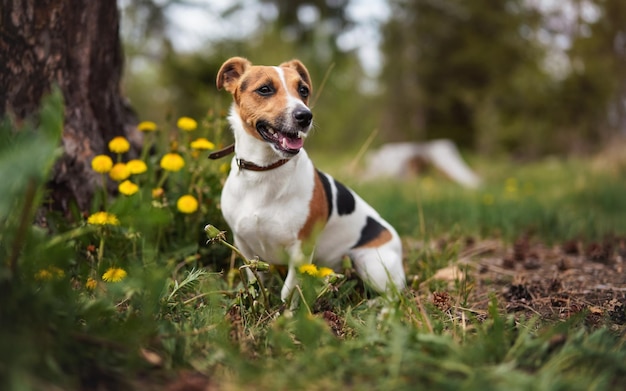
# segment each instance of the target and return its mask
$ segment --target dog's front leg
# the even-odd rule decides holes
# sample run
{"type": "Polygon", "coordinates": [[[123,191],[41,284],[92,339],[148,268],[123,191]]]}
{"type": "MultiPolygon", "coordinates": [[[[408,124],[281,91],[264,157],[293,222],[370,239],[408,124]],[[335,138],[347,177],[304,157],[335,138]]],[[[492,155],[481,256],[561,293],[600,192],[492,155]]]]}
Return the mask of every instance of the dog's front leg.
{"type": "Polygon", "coordinates": [[[290,307],[294,308],[297,303],[296,297],[292,297],[295,289],[298,284],[298,268],[303,265],[308,263],[312,263],[313,255],[313,250],[310,255],[305,255],[302,250],[302,245],[300,241],[296,241],[291,247],[287,249],[289,258],[288,269],[284,284],[281,290],[281,300],[286,303],[291,298],[291,303],[290,307]]]}
{"type": "MultiPolygon", "coordinates": [[[[281,290],[281,299],[283,302],[287,302],[292,294],[297,284],[297,271],[295,266],[290,263],[284,284],[281,290]]],[[[294,297],[290,302],[295,303],[294,297]]]]}

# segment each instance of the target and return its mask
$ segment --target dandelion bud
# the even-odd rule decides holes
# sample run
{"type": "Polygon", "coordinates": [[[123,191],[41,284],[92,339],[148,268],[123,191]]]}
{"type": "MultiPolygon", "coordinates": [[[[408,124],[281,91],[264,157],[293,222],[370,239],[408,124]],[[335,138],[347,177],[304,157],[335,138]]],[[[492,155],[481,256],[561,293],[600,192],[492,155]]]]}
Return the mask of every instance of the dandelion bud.
{"type": "Polygon", "coordinates": [[[331,284],[337,283],[339,281],[346,278],[345,277],[343,274],[336,273],[334,273],[328,276],[328,282],[331,284]]]}
{"type": "Polygon", "coordinates": [[[261,272],[269,271],[270,267],[271,266],[267,263],[259,260],[255,260],[254,262],[253,260],[253,265],[256,269],[258,271],[263,271],[261,272]]]}
{"type": "Polygon", "coordinates": [[[352,263],[351,259],[347,256],[344,256],[342,259],[342,269],[346,270],[351,269],[352,269],[352,263]]]}
{"type": "Polygon", "coordinates": [[[205,233],[206,233],[210,240],[211,239],[216,239],[222,236],[223,236],[223,232],[218,229],[214,226],[210,224],[207,224],[204,228],[205,233]]]}

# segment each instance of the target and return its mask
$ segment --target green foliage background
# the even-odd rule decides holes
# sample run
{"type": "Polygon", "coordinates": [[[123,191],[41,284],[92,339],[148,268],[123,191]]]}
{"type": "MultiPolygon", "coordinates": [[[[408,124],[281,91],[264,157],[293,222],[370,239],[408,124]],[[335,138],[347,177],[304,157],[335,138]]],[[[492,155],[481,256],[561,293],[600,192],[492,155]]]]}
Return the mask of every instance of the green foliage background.
{"type": "Polygon", "coordinates": [[[258,10],[258,25],[253,34],[212,39],[194,53],[179,52],[173,46],[163,24],[167,10],[178,2],[164,2],[155,10],[152,2],[132,3],[123,8],[127,27],[126,41],[129,66],[126,75],[126,90],[141,118],[162,121],[155,113],[201,115],[210,107],[226,110],[229,104],[227,94],[215,91],[215,75],[222,62],[234,55],[245,56],[258,64],[276,64],[294,57],[300,58],[309,68],[316,88],[326,81],[314,109],[317,133],[310,141],[309,149],[355,150],[374,130],[378,130],[377,143],[385,141],[420,141],[436,138],[450,138],[463,148],[485,154],[506,154],[518,158],[535,158],[552,154],[563,155],[592,152],[625,133],[626,115],[623,100],[626,93],[626,49],[624,43],[626,20],[626,5],[620,0],[572,0],[562,7],[540,12],[531,2],[516,0],[501,1],[423,0],[387,0],[390,15],[355,21],[348,7],[367,7],[365,3],[344,0],[331,2],[307,0],[291,1],[265,0],[252,5],[236,2],[224,11],[209,5],[197,7],[197,12],[207,12],[236,28],[243,23],[254,24],[254,20],[242,18],[241,9],[258,10]],[[342,36],[361,33],[364,24],[381,38],[382,70],[379,75],[367,74],[362,67],[356,49],[337,44],[342,36]],[[301,23],[303,10],[313,11],[318,19],[313,23],[301,23]],[[137,15],[149,14],[148,10],[161,15],[137,24],[137,15]],[[557,51],[562,63],[556,71],[553,61],[557,51]],[[586,17],[592,10],[596,17],[586,17]]]}

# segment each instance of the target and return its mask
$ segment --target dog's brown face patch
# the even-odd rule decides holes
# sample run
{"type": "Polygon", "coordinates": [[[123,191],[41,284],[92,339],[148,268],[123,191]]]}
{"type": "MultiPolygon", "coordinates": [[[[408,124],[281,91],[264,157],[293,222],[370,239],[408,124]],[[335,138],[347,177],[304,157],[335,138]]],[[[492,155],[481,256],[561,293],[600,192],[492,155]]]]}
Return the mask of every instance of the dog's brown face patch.
{"type": "Polygon", "coordinates": [[[283,85],[276,68],[263,66],[264,67],[254,67],[242,77],[235,99],[238,113],[246,126],[246,130],[255,137],[262,139],[256,128],[257,122],[264,121],[275,123],[285,122],[288,118],[285,118],[289,99],[289,91],[283,85]]]}
{"type": "Polygon", "coordinates": [[[232,93],[235,104],[235,108],[243,123],[246,131],[255,138],[271,143],[279,150],[290,153],[297,153],[302,146],[304,138],[310,127],[312,115],[307,106],[311,90],[310,78],[307,69],[296,59],[276,67],[268,66],[252,66],[247,60],[239,58],[233,58],[224,63],[218,74],[217,84],[218,88],[223,87],[232,93]]]}

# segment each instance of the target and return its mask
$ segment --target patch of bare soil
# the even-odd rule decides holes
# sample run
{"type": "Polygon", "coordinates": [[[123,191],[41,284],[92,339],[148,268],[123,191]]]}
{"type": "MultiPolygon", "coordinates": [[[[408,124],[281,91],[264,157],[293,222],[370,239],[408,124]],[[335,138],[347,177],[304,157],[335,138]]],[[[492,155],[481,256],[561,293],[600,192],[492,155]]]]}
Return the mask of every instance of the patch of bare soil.
{"type": "Polygon", "coordinates": [[[550,247],[527,237],[521,237],[512,245],[505,245],[495,240],[476,242],[469,240],[465,249],[461,252],[459,263],[468,265],[468,281],[473,285],[468,301],[476,311],[486,310],[491,297],[495,295],[503,309],[510,313],[523,314],[528,316],[537,315],[546,320],[563,320],[580,313],[584,314],[586,322],[591,326],[607,326],[620,333],[626,332],[626,275],[624,271],[626,255],[626,237],[613,237],[597,242],[585,243],[573,240],[550,247]]]}

